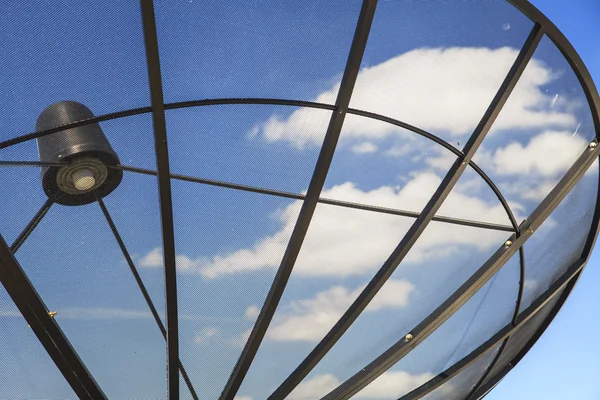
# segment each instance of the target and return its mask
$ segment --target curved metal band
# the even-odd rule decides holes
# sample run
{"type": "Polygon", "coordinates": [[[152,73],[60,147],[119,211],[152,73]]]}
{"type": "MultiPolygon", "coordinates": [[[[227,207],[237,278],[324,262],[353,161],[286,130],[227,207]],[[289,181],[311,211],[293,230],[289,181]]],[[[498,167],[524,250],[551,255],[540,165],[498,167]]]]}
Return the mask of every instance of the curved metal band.
{"type": "Polygon", "coordinates": [[[368,365],[322,399],[346,399],[355,394],[395,364],[425,339],[462,306],[486,283],[487,283],[530,237],[541,225],[596,160],[600,153],[600,147],[595,146],[587,148],[556,186],[521,226],[522,235],[517,238],[515,234],[509,239],[512,245],[499,248],[477,272],[472,276],[443,303],[411,331],[412,339],[408,341],[402,339],[397,342],[368,365]]]}
{"type": "Polygon", "coordinates": [[[490,338],[474,350],[453,365],[424,384],[401,397],[399,400],[411,400],[421,398],[439,387],[450,380],[471,365],[501,342],[509,338],[516,330],[520,328],[536,314],[558,293],[565,287],[572,286],[581,272],[585,265],[584,259],[578,259],[540,296],[525,310],[520,314],[515,324],[511,322],[506,325],[490,338]]]}
{"type": "MultiPolygon", "coordinates": [[[[314,102],[282,99],[242,98],[224,98],[222,99],[208,99],[169,103],[165,103],[165,110],[171,110],[187,108],[220,105],[277,105],[328,110],[334,110],[336,106],[314,102]]],[[[151,112],[151,107],[143,107],[111,113],[85,120],[78,121],[70,124],[38,132],[33,132],[0,142],[0,149],[64,130],[87,125],[151,112]]],[[[439,137],[413,125],[372,112],[349,108],[347,113],[391,124],[407,130],[432,141],[438,144],[459,157],[465,156],[463,152],[439,137]]],[[[502,193],[492,180],[474,161],[470,160],[468,164],[487,184],[494,193],[503,207],[514,230],[518,231],[518,223],[511,208],[502,193]]]]}

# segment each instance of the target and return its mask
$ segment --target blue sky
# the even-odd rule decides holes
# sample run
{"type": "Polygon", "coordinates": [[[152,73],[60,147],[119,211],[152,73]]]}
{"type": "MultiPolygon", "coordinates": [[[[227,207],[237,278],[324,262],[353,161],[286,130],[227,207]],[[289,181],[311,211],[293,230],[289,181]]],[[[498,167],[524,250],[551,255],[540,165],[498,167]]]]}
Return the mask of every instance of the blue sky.
{"type": "MultiPolygon", "coordinates": [[[[155,4],[165,102],[228,97],[288,98],[333,104],[361,2],[276,2],[248,3],[190,0],[155,4]]],[[[380,2],[350,106],[398,118],[427,130],[461,149],[491,100],[533,25],[508,4],[497,2],[380,2]]],[[[181,360],[205,398],[217,398],[242,348],[274,276],[300,207],[297,201],[176,181],[172,182],[178,270],[181,360]]],[[[147,310],[97,204],[78,207],[54,206],[16,256],[95,378],[111,398],[163,398],[165,391],[165,344],[147,310]]],[[[6,89],[0,96],[0,141],[32,131],[38,114],[48,105],[65,98],[85,103],[96,115],[150,104],[138,2],[97,5],[64,3],[34,7],[18,2],[0,17],[0,81],[6,89]]],[[[340,316],[409,228],[412,219],[319,205],[274,321],[239,392],[238,400],[263,399],[292,371],[340,316]]],[[[331,112],[286,106],[219,105],[166,111],[172,172],[301,193],[306,190],[331,112]]],[[[590,113],[573,73],[551,42],[545,38],[475,159],[503,191],[519,221],[527,217],[594,136],[590,113]]],[[[433,222],[363,315],[290,397],[305,399],[321,397],[403,336],[477,269],[507,237],[507,233],[433,222]]],[[[348,115],[322,197],[420,211],[455,158],[450,152],[419,136],[389,124],[348,115]]],[[[413,352],[359,394],[360,399],[397,398],[462,358],[510,320],[515,306],[519,266],[514,258],[458,312],[413,352]]],[[[155,177],[125,173],[122,184],[104,200],[160,312],[164,310],[160,225],[155,177]]],[[[528,264],[524,308],[580,253],[596,190],[597,170],[588,174],[525,247],[528,264]]],[[[13,386],[0,388],[0,398],[74,397],[5,294],[0,295],[0,361],[0,379],[11,379],[13,386]]],[[[0,233],[10,243],[45,200],[36,168],[2,168],[0,179],[10,190],[0,192],[0,233]]],[[[472,169],[467,170],[438,214],[509,225],[509,219],[492,192],[472,169]]],[[[123,164],[155,169],[151,116],[147,114],[100,123],[123,164]]],[[[573,40],[594,75],[593,46],[582,32],[587,24],[571,23],[573,40]]],[[[0,150],[3,160],[36,160],[38,151],[33,141],[0,150]]],[[[526,357],[536,377],[549,352],[526,357]]],[[[525,385],[505,380],[497,396],[525,385]]],[[[584,278],[568,307],[584,294],[584,278]]],[[[442,396],[460,388],[451,385],[433,395],[442,396]]],[[[559,319],[581,315],[564,309],[559,319]]],[[[594,360],[590,357],[584,373],[592,373],[594,360]]]]}

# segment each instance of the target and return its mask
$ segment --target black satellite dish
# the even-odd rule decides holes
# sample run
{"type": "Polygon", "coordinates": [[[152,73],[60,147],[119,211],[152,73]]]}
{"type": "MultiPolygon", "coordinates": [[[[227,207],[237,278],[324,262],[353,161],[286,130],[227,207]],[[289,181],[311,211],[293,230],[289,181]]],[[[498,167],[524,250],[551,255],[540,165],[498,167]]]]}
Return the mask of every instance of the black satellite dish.
{"type": "Polygon", "coordinates": [[[532,347],[564,303],[591,254],[598,231],[598,143],[600,99],[588,72],[570,43],[546,17],[525,0],[491,3],[362,1],[260,2],[142,2],[139,9],[133,4],[18,7],[2,34],[13,39],[5,49],[11,82],[0,98],[6,117],[0,149],[0,166],[41,166],[41,182],[37,169],[2,168],[0,278],[8,296],[0,295],[0,321],[9,354],[0,356],[10,374],[0,387],[1,398],[217,398],[221,400],[292,399],[478,399],[484,397],[532,347]]]}

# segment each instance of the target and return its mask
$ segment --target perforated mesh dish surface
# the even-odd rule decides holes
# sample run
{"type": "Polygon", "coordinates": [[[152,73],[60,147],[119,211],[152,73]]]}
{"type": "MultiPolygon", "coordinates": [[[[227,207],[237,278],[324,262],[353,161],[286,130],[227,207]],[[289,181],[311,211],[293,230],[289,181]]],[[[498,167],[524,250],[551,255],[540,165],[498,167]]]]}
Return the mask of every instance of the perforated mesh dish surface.
{"type": "Polygon", "coordinates": [[[474,400],[483,397],[530,349],[565,301],[590,256],[598,230],[600,100],[590,75],[570,43],[546,17],[524,0],[483,2],[359,0],[261,1],[144,1],[138,2],[15,2],[0,18],[0,110],[0,283],[0,398],[167,399],[271,400],[420,399],[474,400]],[[36,122],[42,110],[83,106],[94,116],[46,124],[36,132],[36,122]],[[114,188],[86,168],[101,163],[114,188]],[[73,205],[60,201],[66,178],[73,205]]]}

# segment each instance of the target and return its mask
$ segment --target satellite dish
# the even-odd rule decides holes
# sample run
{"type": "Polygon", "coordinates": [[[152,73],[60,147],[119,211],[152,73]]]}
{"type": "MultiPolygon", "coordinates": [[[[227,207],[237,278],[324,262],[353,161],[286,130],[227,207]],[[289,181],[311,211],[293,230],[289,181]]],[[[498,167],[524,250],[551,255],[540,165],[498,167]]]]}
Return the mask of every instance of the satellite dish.
{"type": "Polygon", "coordinates": [[[545,16],[526,1],[488,2],[313,1],[309,2],[156,2],[105,4],[38,6],[17,4],[3,23],[2,48],[9,78],[0,99],[3,112],[0,158],[1,205],[0,278],[5,291],[0,294],[0,356],[8,377],[0,389],[1,398],[178,398],[234,400],[263,399],[478,399],[484,397],[532,347],[564,303],[591,254],[598,231],[598,143],[600,99],[588,71],[569,42],[545,16]]]}

